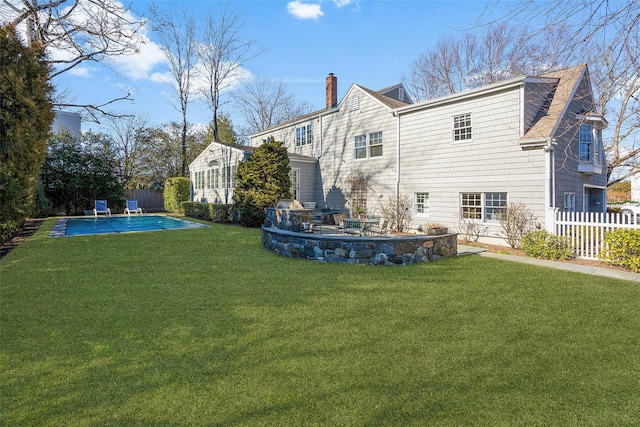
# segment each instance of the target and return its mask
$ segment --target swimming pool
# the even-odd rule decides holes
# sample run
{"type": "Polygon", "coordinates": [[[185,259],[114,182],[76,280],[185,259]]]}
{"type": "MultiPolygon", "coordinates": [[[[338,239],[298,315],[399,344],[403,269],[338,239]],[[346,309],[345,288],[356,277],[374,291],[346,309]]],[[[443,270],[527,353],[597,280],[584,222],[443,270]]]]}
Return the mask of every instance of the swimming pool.
{"type": "Polygon", "coordinates": [[[86,218],[68,218],[58,219],[54,227],[51,232],[50,237],[76,236],[83,235],[108,234],[151,231],[181,229],[187,229],[209,227],[206,225],[167,216],[155,215],[137,215],[135,216],[106,216],[86,218]]]}

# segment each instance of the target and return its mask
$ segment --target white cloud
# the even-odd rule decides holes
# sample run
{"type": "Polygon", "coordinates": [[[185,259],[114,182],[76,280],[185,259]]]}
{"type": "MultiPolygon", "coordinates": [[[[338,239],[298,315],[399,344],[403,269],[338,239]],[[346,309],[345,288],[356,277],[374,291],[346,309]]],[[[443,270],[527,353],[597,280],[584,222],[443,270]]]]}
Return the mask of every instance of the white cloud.
{"type": "Polygon", "coordinates": [[[351,2],[351,0],[334,0],[334,2],[337,8],[340,8],[349,5],[351,2]]]}
{"type": "Polygon", "coordinates": [[[114,59],[126,75],[135,80],[148,78],[151,70],[156,66],[166,62],[166,58],[159,45],[150,40],[145,34],[141,34],[142,39],[142,43],[137,53],[130,55],[119,56],[114,59]]]}
{"type": "Polygon", "coordinates": [[[66,72],[70,74],[77,77],[88,78],[91,76],[91,72],[95,70],[88,67],[77,66],[66,72]]]}
{"type": "Polygon", "coordinates": [[[293,0],[287,4],[287,11],[294,16],[299,19],[317,19],[325,14],[321,10],[320,4],[308,3],[303,3],[297,0],[293,0]]]}
{"type": "Polygon", "coordinates": [[[159,73],[161,72],[155,72],[150,75],[149,79],[154,82],[159,83],[168,84],[172,84],[174,79],[173,78],[170,72],[166,71],[168,72],[159,73]]]}

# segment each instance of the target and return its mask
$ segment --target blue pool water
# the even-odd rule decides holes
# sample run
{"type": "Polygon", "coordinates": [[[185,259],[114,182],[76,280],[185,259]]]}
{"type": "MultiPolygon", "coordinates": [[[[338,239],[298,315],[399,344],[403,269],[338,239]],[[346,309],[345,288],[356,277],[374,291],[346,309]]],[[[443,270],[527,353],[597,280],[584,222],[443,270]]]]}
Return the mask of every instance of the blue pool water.
{"type": "Polygon", "coordinates": [[[106,216],[87,218],[71,218],[64,220],[57,220],[62,222],[58,228],[58,235],[70,236],[81,235],[106,234],[149,231],[197,228],[207,227],[206,225],[184,220],[166,216],[154,215],[133,215],[131,216],[106,216]],[[66,227],[62,234],[62,226],[66,221],[66,227]]]}

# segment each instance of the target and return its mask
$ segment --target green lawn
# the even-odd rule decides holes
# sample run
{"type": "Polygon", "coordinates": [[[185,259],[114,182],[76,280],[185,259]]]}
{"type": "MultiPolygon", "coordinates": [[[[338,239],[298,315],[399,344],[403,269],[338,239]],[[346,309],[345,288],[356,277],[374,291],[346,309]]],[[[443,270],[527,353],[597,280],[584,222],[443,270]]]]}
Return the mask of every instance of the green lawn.
{"type": "Polygon", "coordinates": [[[431,264],[395,268],[328,264],[282,258],[261,249],[260,230],[214,224],[206,229],[51,239],[47,237],[54,220],[48,220],[35,235],[0,261],[0,425],[50,426],[317,425],[321,426],[372,425],[484,425],[488,426],[551,425],[565,426],[638,425],[640,418],[640,286],[634,283],[471,256],[442,260],[431,264]]]}

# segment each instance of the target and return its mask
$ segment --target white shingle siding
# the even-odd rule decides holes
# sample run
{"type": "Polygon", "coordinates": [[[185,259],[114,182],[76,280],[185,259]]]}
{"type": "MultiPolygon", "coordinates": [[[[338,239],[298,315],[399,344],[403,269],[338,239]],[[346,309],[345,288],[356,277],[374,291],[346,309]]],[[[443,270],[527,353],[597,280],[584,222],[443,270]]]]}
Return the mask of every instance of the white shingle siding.
{"type": "MultiPolygon", "coordinates": [[[[370,214],[380,214],[380,207],[398,192],[403,195],[429,192],[429,217],[415,218],[411,226],[416,227],[430,221],[445,223],[455,230],[458,226],[461,193],[507,193],[508,201],[525,203],[542,225],[545,217],[547,189],[552,174],[555,178],[555,199],[551,204],[562,209],[564,192],[576,193],[576,210],[581,210],[586,187],[606,186],[606,173],[578,175],[578,147],[575,115],[594,110],[589,79],[575,76],[588,76],[579,66],[539,78],[518,78],[446,97],[392,109],[384,97],[353,84],[338,107],[321,111],[253,136],[250,144],[255,147],[268,137],[283,141],[290,152],[306,156],[305,166],[301,168],[301,198],[305,201],[316,201],[318,206],[345,209],[345,179],[357,169],[369,177],[370,188],[367,203],[370,214]],[[382,131],[383,156],[359,160],[354,159],[354,144],[356,135],[366,135],[382,131]],[[547,108],[551,99],[556,107],[560,98],[555,88],[575,88],[575,81],[581,81],[574,98],[565,110],[566,114],[553,134],[552,130],[559,115],[557,108],[552,113],[547,108]],[[471,114],[472,140],[453,142],[453,116],[471,114]],[[295,128],[309,123],[313,124],[313,144],[295,147],[295,128]],[[550,138],[556,138],[553,155],[543,149],[550,138]],[[349,109],[349,100],[358,96],[358,110],[349,109]],[[546,167],[555,158],[553,174],[546,167]],[[398,161],[398,133],[400,137],[400,157],[398,161]],[[534,126],[530,134],[523,135],[534,126]]],[[[500,224],[485,222],[491,235],[499,234],[500,224]]]]}
{"type": "MultiPolygon", "coordinates": [[[[402,141],[401,164],[402,179],[399,192],[407,194],[427,191],[430,195],[430,214],[428,221],[445,223],[454,228],[457,226],[460,192],[507,192],[510,201],[521,201],[536,210],[536,215],[544,216],[544,189],[541,196],[530,191],[534,185],[538,187],[544,183],[545,162],[541,151],[523,152],[519,144],[520,91],[516,88],[509,91],[441,107],[414,112],[401,116],[402,141]],[[452,142],[452,117],[464,113],[472,113],[472,142],[452,142]]],[[[413,226],[419,225],[416,217],[413,226]]]]}

